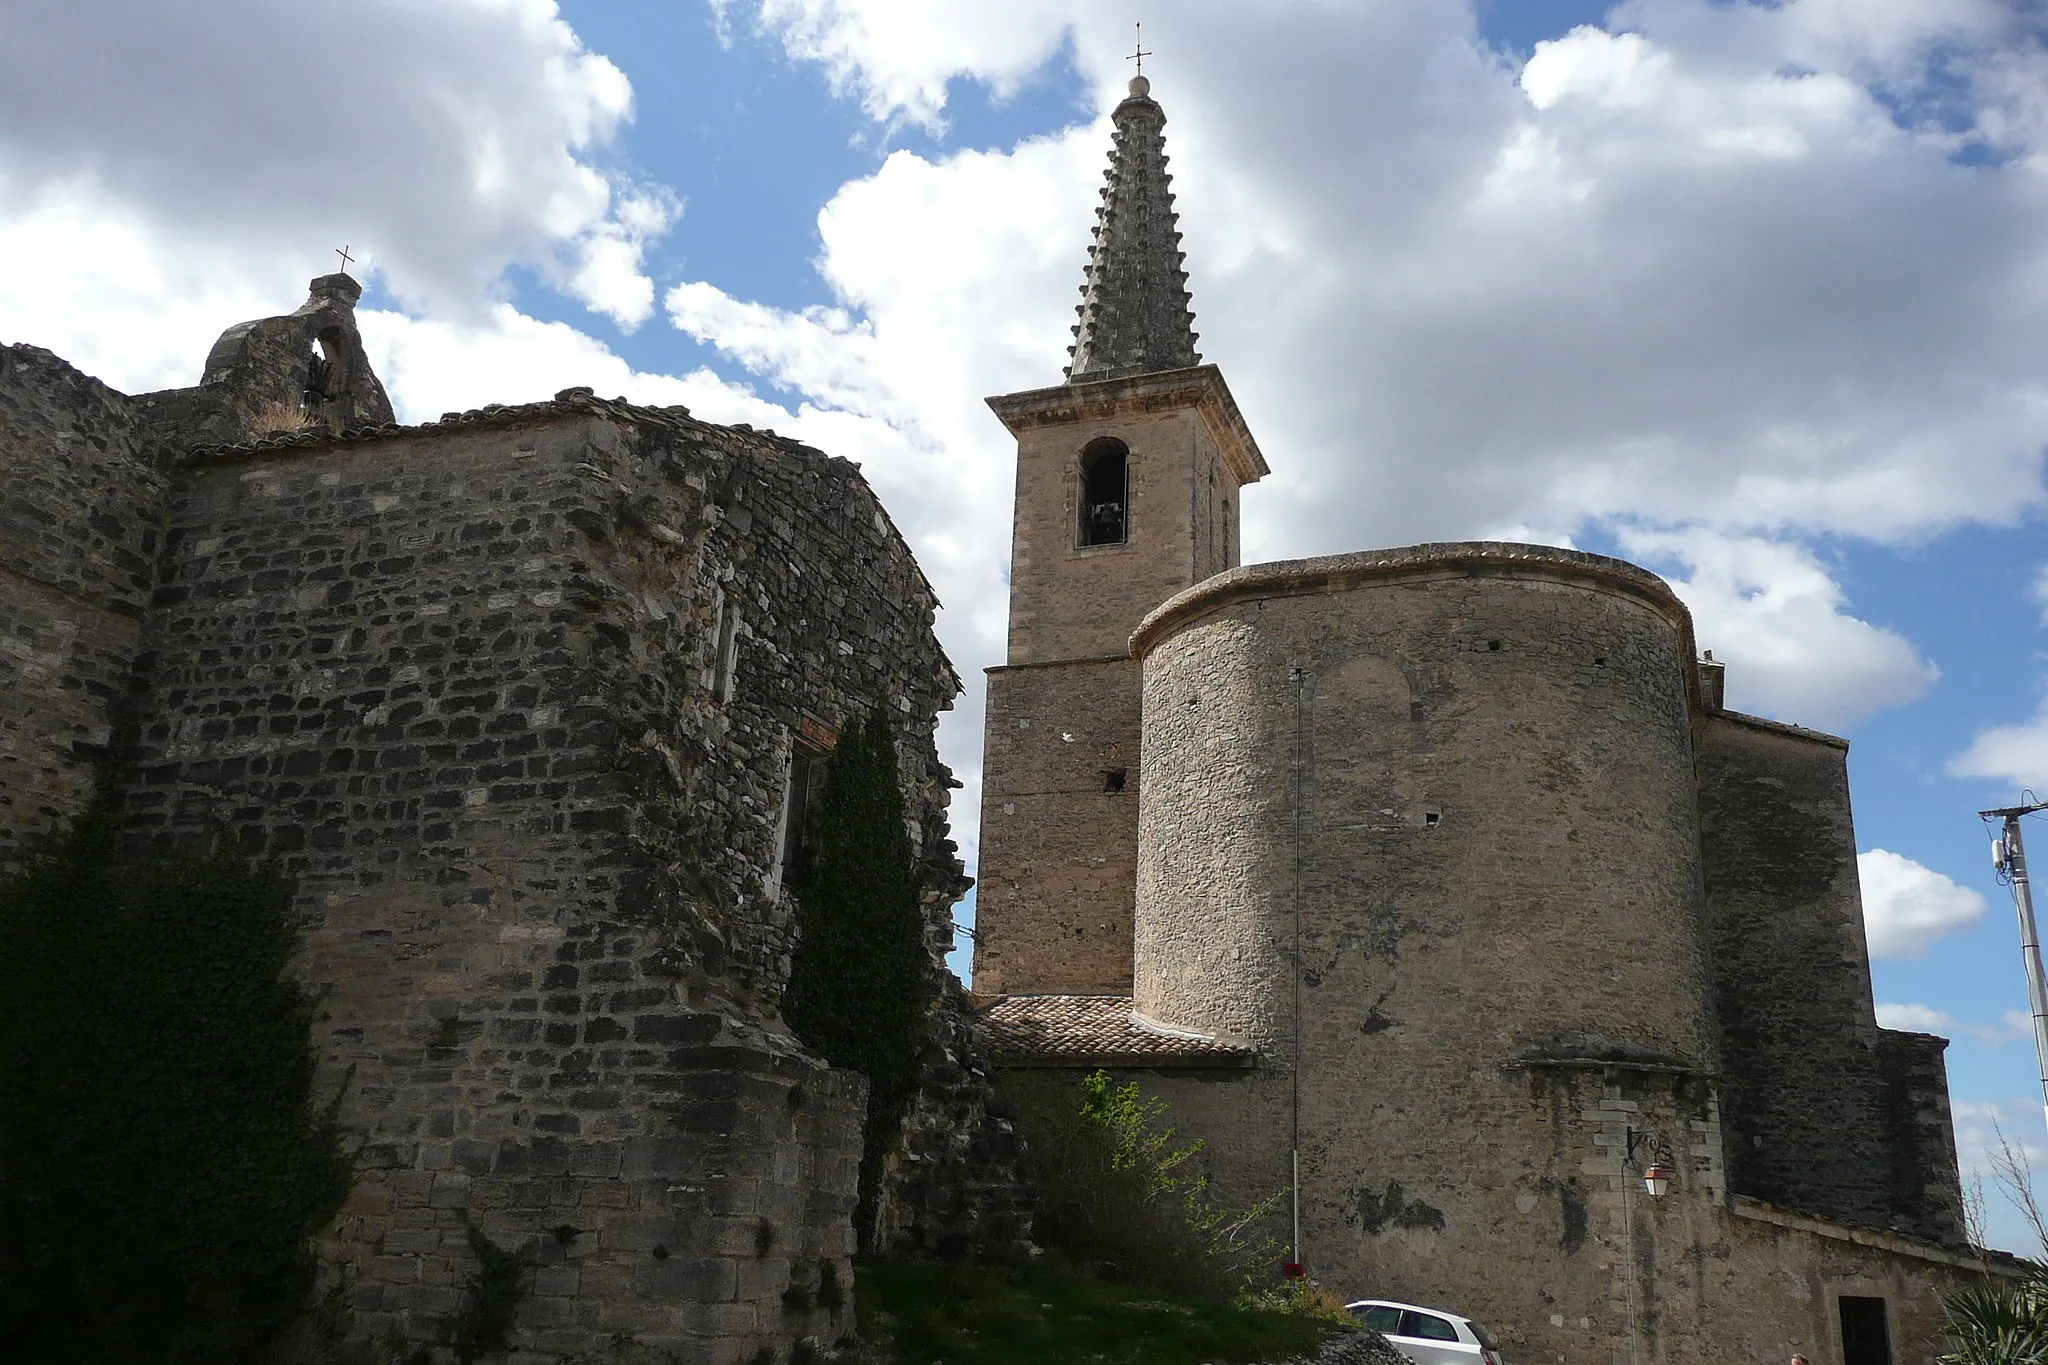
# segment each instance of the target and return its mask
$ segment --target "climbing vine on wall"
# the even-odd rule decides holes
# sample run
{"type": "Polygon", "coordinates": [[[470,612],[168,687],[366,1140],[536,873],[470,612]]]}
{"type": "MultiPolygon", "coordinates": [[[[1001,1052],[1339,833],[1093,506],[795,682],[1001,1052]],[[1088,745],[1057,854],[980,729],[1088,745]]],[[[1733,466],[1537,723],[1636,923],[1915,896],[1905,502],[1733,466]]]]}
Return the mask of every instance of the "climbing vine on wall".
{"type": "Polygon", "coordinates": [[[927,1013],[936,989],[921,908],[922,880],[911,850],[893,733],[885,713],[879,707],[844,733],[833,753],[827,781],[808,817],[807,847],[796,874],[798,943],[783,1006],[785,1017],[799,1038],[835,1065],[857,1070],[871,1086],[855,1223],[864,1246],[871,1240],[883,1164],[917,1095],[927,1013]]]}
{"type": "Polygon", "coordinates": [[[50,1365],[256,1361],[304,1304],[312,1275],[309,1237],[341,1207],[353,1177],[331,1117],[312,1106],[311,1006],[286,973],[295,930],[287,884],[227,852],[123,865],[120,820],[101,802],[62,840],[0,882],[0,1359],[50,1365]]]}

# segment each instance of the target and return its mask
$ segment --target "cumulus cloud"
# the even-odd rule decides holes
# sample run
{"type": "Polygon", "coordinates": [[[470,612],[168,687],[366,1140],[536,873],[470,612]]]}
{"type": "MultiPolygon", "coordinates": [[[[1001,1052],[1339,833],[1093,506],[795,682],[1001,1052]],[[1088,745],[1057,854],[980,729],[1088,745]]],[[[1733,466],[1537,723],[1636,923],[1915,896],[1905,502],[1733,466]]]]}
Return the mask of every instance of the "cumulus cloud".
{"type": "Polygon", "coordinates": [[[1814,553],[1798,545],[1752,537],[1732,537],[1708,531],[1659,532],[1624,527],[1618,538],[1626,551],[1655,566],[1673,560],[1686,568],[1666,576],[1694,614],[1698,639],[1728,665],[1729,705],[1823,729],[1846,727],[1871,712],[1922,696],[1940,674],[1905,638],[1850,615],[1844,595],[1814,553]]]}
{"type": "Polygon", "coordinates": [[[1955,1029],[1955,1020],[1945,1012],[1923,1004],[1878,1002],[1875,1007],[1877,1021],[1882,1028],[1949,1035],[1955,1029]]]}
{"type": "Polygon", "coordinates": [[[1982,895],[1911,859],[1880,848],[1858,854],[1858,869],[1868,950],[1874,958],[1905,959],[1921,957],[1935,940],[1973,926],[1988,908],[1982,895]]]}
{"type": "MultiPolygon", "coordinates": [[[[2039,459],[2048,406],[2025,359],[2048,335],[2039,196],[2025,173],[1954,165],[1958,139],[1991,135],[1900,103],[1937,87],[1971,92],[1968,112],[2021,137],[2023,98],[1997,91],[1993,68],[2039,45],[1986,6],[1892,7],[1866,33],[1817,0],[1771,8],[1669,2],[1624,8],[1625,33],[1586,27],[1544,44],[1519,71],[1475,41],[1469,7],[1446,0],[1364,8],[1278,2],[1250,29],[1224,0],[1198,0],[1177,11],[1173,48],[1156,60],[1204,330],[1275,462],[1276,478],[1245,509],[1263,545],[1284,525],[1290,553],[1453,535],[1504,522],[1568,528],[1604,516],[1899,537],[1979,518],[2007,521],[2040,496],[2039,459]],[[1920,79],[1936,51],[1965,71],[1920,79]]],[[[1078,70],[1111,102],[1135,10],[1050,0],[1002,8],[885,5],[854,0],[728,0],[884,113],[921,118],[942,107],[949,78],[1013,80],[1020,63],[1065,36],[1078,70]]],[[[1020,166],[1003,197],[1019,204],[1044,191],[1020,166]]]]}
{"type": "Polygon", "coordinates": [[[2015,787],[2048,788],[2048,701],[2042,707],[2029,721],[1990,728],[1977,734],[1965,750],[1948,761],[1947,770],[1950,776],[1992,779],[2015,787]]]}
{"type": "Polygon", "coordinates": [[[1878,1002],[1875,1007],[1877,1021],[1882,1028],[1937,1034],[1950,1037],[1962,1036],[1976,1039],[1995,1046],[2032,1037],[2032,1019],[2025,1011],[2007,1010],[1997,1025],[1990,1025],[1958,1020],[1946,1012],[1923,1004],[1878,1002]]]}
{"type": "Polygon", "coordinates": [[[347,242],[409,310],[480,315],[507,266],[526,264],[593,309],[630,326],[652,313],[653,287],[639,267],[642,247],[675,217],[677,200],[601,164],[603,149],[632,111],[631,86],[612,61],[585,50],[549,0],[370,0],[347,6],[276,5],[263,0],[200,0],[180,5],[107,5],[28,0],[10,6],[0,57],[0,234],[39,266],[0,274],[0,338],[101,353],[95,367],[124,388],[195,379],[167,374],[169,355],[200,356],[224,324],[296,303],[277,294],[337,265],[327,249],[347,242]]]}

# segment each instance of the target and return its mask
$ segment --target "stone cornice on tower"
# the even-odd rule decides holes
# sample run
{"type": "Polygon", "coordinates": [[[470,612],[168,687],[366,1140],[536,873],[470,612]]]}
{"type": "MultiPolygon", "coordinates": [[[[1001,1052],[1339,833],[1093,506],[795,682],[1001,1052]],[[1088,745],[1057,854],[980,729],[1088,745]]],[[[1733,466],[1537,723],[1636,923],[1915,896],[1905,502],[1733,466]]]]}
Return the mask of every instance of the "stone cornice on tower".
{"type": "Polygon", "coordinates": [[[1112,416],[1195,408],[1239,484],[1253,483],[1271,471],[1217,366],[1198,365],[1113,379],[1067,384],[987,398],[987,404],[1015,436],[1037,427],[1063,425],[1112,416]]]}
{"type": "Polygon", "coordinates": [[[1115,140],[1101,198],[1067,373],[1070,384],[1187,368],[1200,364],[1184,264],[1163,143],[1164,110],[1149,95],[1150,82],[1141,75],[1130,82],[1130,94],[1114,110],[1115,140]]]}

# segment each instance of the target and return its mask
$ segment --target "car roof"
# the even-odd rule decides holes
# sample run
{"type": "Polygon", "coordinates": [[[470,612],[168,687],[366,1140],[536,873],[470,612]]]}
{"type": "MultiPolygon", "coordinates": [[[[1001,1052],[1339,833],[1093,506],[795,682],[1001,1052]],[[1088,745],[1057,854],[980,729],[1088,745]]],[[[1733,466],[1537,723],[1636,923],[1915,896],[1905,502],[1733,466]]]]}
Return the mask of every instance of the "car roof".
{"type": "Polygon", "coordinates": [[[1470,1319],[1460,1314],[1439,1308],[1386,1300],[1364,1299],[1345,1304],[1346,1310],[1370,1307],[1386,1307],[1423,1312],[1460,1322],[1469,1323],[1470,1319]]]}

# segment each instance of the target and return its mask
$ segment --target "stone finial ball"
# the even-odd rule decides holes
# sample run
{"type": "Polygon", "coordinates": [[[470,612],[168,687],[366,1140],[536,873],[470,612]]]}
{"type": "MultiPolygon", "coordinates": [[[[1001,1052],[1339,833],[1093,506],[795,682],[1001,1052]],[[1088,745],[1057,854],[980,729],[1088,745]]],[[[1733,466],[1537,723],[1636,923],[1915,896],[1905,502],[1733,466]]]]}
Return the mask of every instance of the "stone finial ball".
{"type": "Polygon", "coordinates": [[[1135,97],[1144,97],[1149,94],[1150,86],[1150,80],[1140,74],[1132,78],[1128,86],[1129,94],[1135,97]]]}

